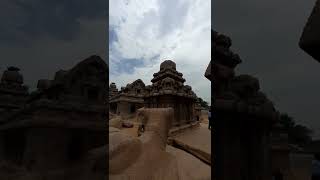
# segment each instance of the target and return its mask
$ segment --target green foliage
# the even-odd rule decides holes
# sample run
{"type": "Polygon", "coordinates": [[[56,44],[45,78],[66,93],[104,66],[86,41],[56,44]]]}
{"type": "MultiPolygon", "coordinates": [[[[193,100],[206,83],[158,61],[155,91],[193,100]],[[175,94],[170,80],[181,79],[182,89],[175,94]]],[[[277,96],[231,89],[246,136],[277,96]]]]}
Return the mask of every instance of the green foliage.
{"type": "Polygon", "coordinates": [[[208,102],[204,101],[202,98],[198,98],[199,102],[201,106],[202,107],[208,109],[209,107],[208,102]]]}
{"type": "Polygon", "coordinates": [[[281,114],[280,117],[280,122],[288,133],[289,143],[300,145],[304,145],[312,141],[312,136],[311,138],[312,132],[312,130],[305,126],[298,124],[295,123],[294,119],[287,114],[281,114]]]}

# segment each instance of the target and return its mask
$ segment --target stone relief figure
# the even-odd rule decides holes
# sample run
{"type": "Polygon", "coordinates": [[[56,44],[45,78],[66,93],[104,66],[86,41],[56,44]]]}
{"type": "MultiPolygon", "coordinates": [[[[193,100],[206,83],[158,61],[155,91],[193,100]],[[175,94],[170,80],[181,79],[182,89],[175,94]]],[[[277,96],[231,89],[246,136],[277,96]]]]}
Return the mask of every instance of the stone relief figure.
{"type": "Polygon", "coordinates": [[[175,80],[169,77],[164,78],[161,82],[161,86],[165,88],[166,89],[173,89],[175,81],[175,80]]]}
{"type": "Polygon", "coordinates": [[[166,152],[167,139],[169,130],[173,117],[173,108],[162,108],[148,109],[142,108],[138,110],[137,116],[141,123],[139,130],[141,135],[140,137],[132,137],[124,134],[118,131],[110,130],[109,129],[109,180],[115,180],[119,179],[123,180],[128,179],[151,180],[158,179],[164,179],[177,180],[181,178],[175,157],[172,155],[166,152]],[[111,131],[115,131],[112,134],[111,131]]]}
{"type": "Polygon", "coordinates": [[[176,81],[175,86],[176,90],[179,91],[182,89],[183,85],[183,83],[178,81],[176,81]]]}
{"type": "Polygon", "coordinates": [[[235,54],[229,49],[232,44],[232,42],[230,38],[224,35],[214,32],[214,58],[213,65],[212,63],[213,80],[215,88],[214,99],[215,97],[215,103],[214,105],[216,109],[226,110],[241,113],[246,113],[264,116],[267,118],[275,119],[277,117],[277,113],[274,108],[272,102],[268,100],[264,94],[260,90],[259,80],[249,75],[243,75],[235,76],[234,68],[241,62],[239,55],[235,54]]]}

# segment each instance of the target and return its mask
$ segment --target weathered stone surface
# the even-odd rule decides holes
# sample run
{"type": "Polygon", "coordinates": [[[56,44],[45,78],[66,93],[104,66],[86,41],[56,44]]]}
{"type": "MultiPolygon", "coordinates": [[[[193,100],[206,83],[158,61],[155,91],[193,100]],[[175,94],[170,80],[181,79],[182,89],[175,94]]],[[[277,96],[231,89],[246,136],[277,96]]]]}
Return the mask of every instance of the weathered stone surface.
{"type": "Polygon", "coordinates": [[[166,151],[173,155],[177,160],[178,167],[179,171],[179,177],[184,180],[210,180],[211,178],[211,167],[208,165],[204,163],[196,157],[191,154],[179,149],[173,147],[169,145],[168,145],[166,149],[166,151]]]}
{"type": "Polygon", "coordinates": [[[209,165],[211,165],[211,132],[208,128],[206,124],[201,123],[200,126],[195,127],[191,129],[189,129],[174,136],[169,138],[168,140],[171,145],[180,149],[184,150],[189,153],[208,164],[209,165]]]}
{"type": "Polygon", "coordinates": [[[144,179],[148,180],[157,179],[181,179],[179,174],[177,161],[174,156],[166,151],[166,143],[169,129],[171,125],[170,122],[173,117],[173,109],[168,108],[164,109],[165,108],[147,109],[143,108],[138,110],[138,116],[145,128],[143,133],[139,138],[129,137],[123,134],[116,134],[112,136],[113,140],[110,139],[110,146],[113,148],[109,148],[109,157],[109,167],[112,168],[109,172],[109,179],[113,180],[116,179],[144,179]],[[116,158],[130,158],[132,159],[123,161],[119,165],[119,160],[112,161],[116,158]],[[122,156],[120,152],[129,153],[125,156],[122,156]],[[140,154],[139,149],[144,149],[140,154]],[[137,154],[131,154],[133,153],[139,153],[137,154]],[[131,151],[129,147],[131,147],[131,151]]]}
{"type": "Polygon", "coordinates": [[[151,108],[172,107],[174,110],[174,117],[173,126],[179,126],[190,123],[196,121],[196,116],[194,110],[195,103],[197,98],[191,87],[183,84],[185,81],[182,74],[176,70],[176,64],[170,60],[165,60],[160,66],[160,71],[153,74],[154,78],[150,81],[154,84],[146,87],[145,100],[145,107],[151,108]]]}
{"type": "Polygon", "coordinates": [[[212,79],[212,74],[211,70],[212,72],[211,65],[211,60],[205,72],[205,77],[211,81],[212,79]]]}
{"type": "MultiPolygon", "coordinates": [[[[153,108],[159,108],[172,107],[174,110],[174,121],[172,122],[174,126],[180,126],[194,122],[197,120],[197,114],[199,109],[196,109],[196,102],[197,98],[195,93],[192,90],[191,86],[187,85],[184,85],[185,80],[182,73],[178,72],[176,69],[176,65],[173,61],[169,60],[165,60],[160,66],[160,71],[153,74],[152,85],[146,85],[139,79],[128,85],[126,87],[122,87],[120,91],[116,94],[116,91],[110,90],[111,95],[109,101],[110,99],[110,112],[120,115],[124,118],[128,115],[133,114],[137,111],[136,110],[142,107],[153,108]]],[[[109,88],[115,89],[115,84],[111,84],[109,88]]]]}
{"type": "Polygon", "coordinates": [[[215,32],[214,31],[213,54],[213,80],[215,89],[213,94],[214,102],[214,120],[215,138],[214,142],[215,152],[215,163],[223,169],[215,173],[217,178],[228,179],[236,179],[240,177],[244,179],[257,179],[266,180],[271,178],[271,167],[269,149],[269,136],[272,124],[278,120],[279,114],[275,109],[272,102],[260,91],[259,82],[256,78],[248,75],[235,75],[234,69],[241,61],[240,57],[229,49],[232,43],[230,38],[215,32]]]}
{"type": "MultiPolygon", "coordinates": [[[[145,85],[141,79],[139,79],[128,85],[126,87],[122,87],[120,91],[119,92],[114,90],[113,90],[112,94],[109,99],[110,107],[110,112],[114,113],[118,115],[125,116],[136,113],[137,109],[142,108],[144,103],[143,96],[144,98],[144,93],[145,85]]],[[[110,88],[114,89],[115,84],[110,84],[110,88]]]]}
{"type": "Polygon", "coordinates": [[[118,116],[116,117],[115,117],[109,120],[109,127],[121,128],[122,126],[122,118],[118,116]]]}
{"type": "Polygon", "coordinates": [[[320,33],[319,35],[320,27],[320,1],[318,0],[317,0],[312,12],[303,30],[303,31],[302,35],[300,39],[299,46],[310,55],[318,61],[320,62],[320,33]]]}
{"type": "MultiPolygon", "coordinates": [[[[107,99],[108,77],[108,68],[106,63],[98,56],[92,56],[84,60],[68,71],[58,71],[55,76],[54,80],[39,80],[37,91],[29,95],[20,108],[10,114],[0,121],[0,161],[7,161],[13,163],[12,167],[16,166],[26,170],[23,172],[13,172],[19,175],[16,179],[48,179],[49,177],[53,179],[105,179],[107,175],[103,172],[96,169],[92,166],[99,166],[100,161],[94,158],[90,160],[86,159],[91,150],[104,146],[106,142],[107,113],[108,109],[105,99],[107,99]]],[[[0,84],[0,97],[3,89],[16,93],[15,96],[22,95],[27,96],[26,87],[22,86],[23,81],[16,68],[9,68],[4,75],[0,84]]],[[[103,155],[99,155],[101,158],[106,157],[107,151],[103,155]]]]}

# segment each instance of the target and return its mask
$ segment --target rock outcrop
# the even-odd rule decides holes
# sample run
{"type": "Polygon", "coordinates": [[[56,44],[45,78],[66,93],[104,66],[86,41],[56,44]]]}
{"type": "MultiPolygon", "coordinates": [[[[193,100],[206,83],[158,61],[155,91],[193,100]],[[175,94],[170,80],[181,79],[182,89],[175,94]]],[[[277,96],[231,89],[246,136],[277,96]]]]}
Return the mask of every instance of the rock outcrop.
{"type": "Polygon", "coordinates": [[[168,134],[173,116],[173,108],[160,108],[150,109],[142,108],[138,110],[138,117],[143,127],[143,131],[140,137],[133,137],[117,131],[110,132],[109,141],[109,179],[113,180],[120,179],[136,179],[143,180],[164,179],[168,179],[172,180],[181,179],[179,176],[179,171],[176,158],[171,154],[166,151],[166,146],[168,134]]]}

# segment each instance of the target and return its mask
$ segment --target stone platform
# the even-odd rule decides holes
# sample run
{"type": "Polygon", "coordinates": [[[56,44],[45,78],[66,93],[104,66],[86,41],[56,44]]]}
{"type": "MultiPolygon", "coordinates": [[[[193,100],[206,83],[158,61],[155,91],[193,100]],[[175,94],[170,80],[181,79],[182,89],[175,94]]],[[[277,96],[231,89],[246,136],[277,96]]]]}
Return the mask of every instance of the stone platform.
{"type": "Polygon", "coordinates": [[[168,138],[168,144],[172,145],[189,153],[198,158],[204,162],[209,165],[211,165],[211,132],[208,128],[208,125],[203,123],[199,123],[198,125],[193,128],[188,129],[171,137],[168,138]]]}
{"type": "Polygon", "coordinates": [[[178,167],[180,167],[180,171],[179,173],[182,178],[182,179],[189,180],[210,180],[211,178],[211,167],[192,155],[182,150],[173,147],[169,145],[168,145],[166,149],[166,151],[173,155],[177,158],[178,167]]]}
{"type": "Polygon", "coordinates": [[[191,128],[193,128],[198,126],[201,124],[198,122],[191,122],[193,123],[186,124],[176,127],[171,128],[169,131],[169,136],[176,136],[174,135],[179,134],[191,128]]]}

